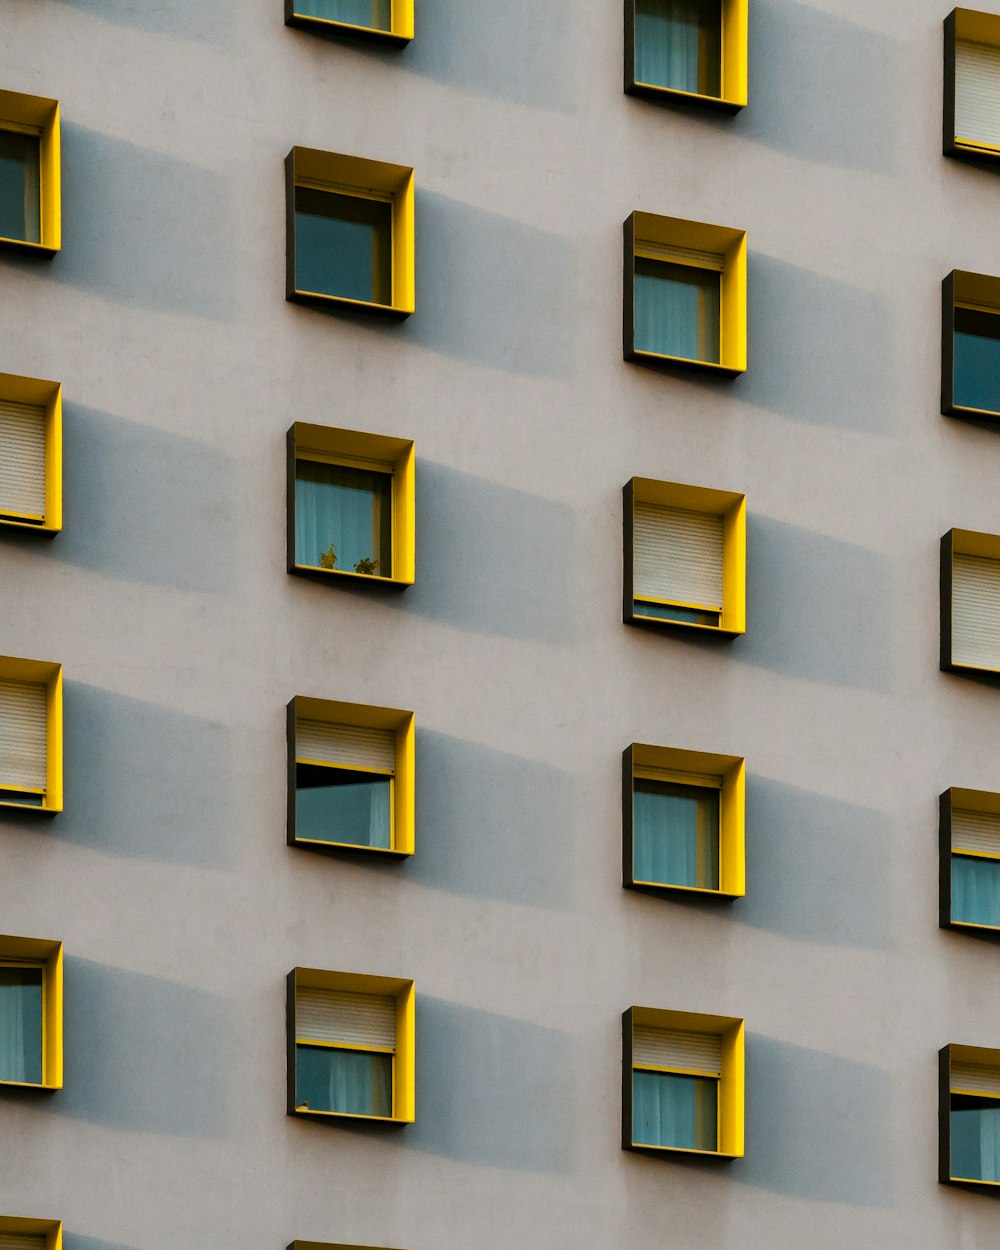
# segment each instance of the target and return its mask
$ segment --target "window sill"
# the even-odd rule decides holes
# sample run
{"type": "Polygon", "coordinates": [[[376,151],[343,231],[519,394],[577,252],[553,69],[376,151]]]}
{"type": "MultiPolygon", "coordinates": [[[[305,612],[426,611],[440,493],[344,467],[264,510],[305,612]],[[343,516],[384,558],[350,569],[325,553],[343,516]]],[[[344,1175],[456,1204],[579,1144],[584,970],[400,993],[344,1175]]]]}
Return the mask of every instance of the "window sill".
{"type": "Polygon", "coordinates": [[[289,1110],[289,1114],[296,1117],[314,1119],[326,1121],[346,1121],[393,1127],[402,1127],[414,1121],[393,1117],[387,1117],[350,1113],[333,1112],[318,1110],[303,1110],[294,1108],[289,1110]]]}
{"type": "Polygon", "coordinates": [[[707,625],[688,622],[670,620],[658,617],[647,616],[633,612],[624,616],[624,623],[638,627],[671,632],[675,631],[694,632],[731,639],[742,636],[746,633],[746,628],[738,629],[724,625],[707,625]]]}
{"type": "Polygon", "coordinates": [[[415,309],[366,301],[355,300],[346,297],[294,289],[287,292],[287,300],[321,309],[332,310],[340,309],[400,320],[408,318],[415,309]]]}
{"type": "Polygon", "coordinates": [[[646,1152],[659,1155],[670,1155],[675,1154],[707,1159],[716,1159],[727,1162],[744,1156],[717,1151],[707,1151],[690,1148],[657,1145],[632,1142],[628,1148],[637,1152],[646,1152]]]}
{"type": "Polygon", "coordinates": [[[352,843],[344,843],[314,839],[293,837],[289,845],[327,853],[350,855],[357,854],[362,857],[373,856],[395,859],[402,859],[409,858],[414,852],[393,848],[373,847],[352,843]]]}
{"type": "Polygon", "coordinates": [[[681,893],[705,898],[723,903],[731,903],[745,895],[741,893],[734,893],[719,889],[654,882],[633,879],[624,883],[624,887],[642,892],[661,894],[681,893]]]}
{"type": "Polygon", "coordinates": [[[746,372],[746,366],[736,367],[722,363],[717,363],[659,354],[636,348],[625,352],[625,360],[652,368],[664,370],[678,369],[704,373],[721,377],[734,378],[746,372]]]}
{"type": "MultiPolygon", "coordinates": [[[[313,16],[300,14],[287,10],[286,25],[306,30],[326,38],[336,38],[340,37],[353,38],[398,47],[404,47],[412,40],[412,35],[404,35],[394,31],[387,31],[377,28],[361,26],[313,16]]],[[[292,9],[293,5],[288,5],[288,9],[292,9]]]]}
{"type": "Polygon", "coordinates": [[[952,139],[951,144],[945,147],[945,155],[960,159],[969,159],[977,161],[994,162],[1000,160],[1000,147],[968,140],[964,140],[956,136],[952,139]]]}
{"type": "Polygon", "coordinates": [[[943,412],[944,416],[966,418],[972,420],[996,423],[1000,421],[1000,411],[978,409],[953,403],[943,412]]]}
{"type": "Polygon", "coordinates": [[[59,252],[60,248],[29,241],[0,237],[0,248],[12,250],[23,250],[49,258],[54,256],[59,252]]]}
{"type": "Polygon", "coordinates": [[[0,809],[11,809],[45,815],[53,815],[61,811],[62,807],[55,807],[44,804],[34,804],[17,802],[10,800],[4,800],[0,799],[0,809]]]}
{"type": "Polygon", "coordinates": [[[698,107],[735,114],[743,109],[748,104],[746,100],[739,100],[693,92],[636,81],[628,81],[624,87],[627,94],[656,101],[685,103],[698,107]]]}
{"type": "Polygon", "coordinates": [[[62,1086],[40,1082],[42,1083],[0,1080],[0,1088],[10,1088],[31,1089],[43,1092],[53,1092],[62,1088],[62,1086]]]}
{"type": "Polygon", "coordinates": [[[287,571],[293,574],[323,581],[330,579],[347,579],[357,582],[401,589],[414,585],[412,580],[395,577],[384,577],[380,575],[359,573],[353,570],[337,569],[326,569],[321,567],[292,564],[287,571]]]}
{"type": "MultiPolygon", "coordinates": [[[[60,527],[45,524],[44,521],[40,522],[21,520],[12,515],[0,514],[0,528],[23,530],[41,534],[51,537],[60,532],[60,527]]],[[[997,419],[1000,420],[1000,414],[997,419]]]]}

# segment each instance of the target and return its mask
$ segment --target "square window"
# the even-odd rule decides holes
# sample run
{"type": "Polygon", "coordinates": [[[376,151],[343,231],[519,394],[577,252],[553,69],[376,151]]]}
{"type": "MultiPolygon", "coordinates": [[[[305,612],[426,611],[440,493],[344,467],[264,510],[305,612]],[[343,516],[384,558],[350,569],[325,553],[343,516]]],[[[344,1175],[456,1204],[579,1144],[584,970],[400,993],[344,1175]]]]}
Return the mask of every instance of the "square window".
{"type": "Polygon", "coordinates": [[[623,1149],[653,1153],[668,1152],[694,1153],[729,1159],[744,1155],[744,1024],[740,1019],[632,1006],[623,1015],[623,1149]]]}
{"type": "Polygon", "coordinates": [[[974,161],[992,161],[1000,159],[1000,16],[961,8],[954,10],[945,21],[944,153],[949,156],[974,161]]]}
{"type": "Polygon", "coordinates": [[[348,1118],[403,1124],[414,1120],[414,984],[408,980],[298,968],[288,976],[288,1114],[318,1118],[348,1118]]]}
{"type": "Polygon", "coordinates": [[[414,36],[414,0],[285,0],[285,19],[287,25],[296,26],[327,37],[351,37],[404,47],[414,36]]]}
{"type": "Polygon", "coordinates": [[[746,500],[743,494],[634,477],[623,489],[623,593],[623,622],[660,630],[705,631],[731,638],[746,632],[746,500]]]}
{"type": "Polygon", "coordinates": [[[287,268],[287,299],[320,307],[338,307],[404,318],[414,311],[414,170],[377,161],[295,147],[286,160],[288,207],[287,268]]]}
{"type": "Polygon", "coordinates": [[[413,584],[415,556],[414,444],[410,441],[296,422],[288,433],[288,572],[343,584],[350,579],[402,588],[413,584]]]}
{"type": "Polygon", "coordinates": [[[741,758],[634,743],[623,752],[623,885],[650,892],[694,892],[730,901],[745,894],[745,761],[741,758]]]}
{"type": "Polygon", "coordinates": [[[625,0],[625,92],[667,101],[673,100],[736,113],[748,103],[748,0],[625,0]]]}
{"type": "Polygon", "coordinates": [[[942,343],[942,414],[985,423],[1000,422],[1000,278],[954,270],[943,282],[942,343]]]}
{"type": "Polygon", "coordinates": [[[62,405],[60,384],[0,373],[0,526],[30,530],[49,535],[57,533],[62,526],[62,405]]]}
{"type": "Polygon", "coordinates": [[[63,800],[63,757],[62,674],[61,665],[0,656],[0,805],[50,813],[61,811],[63,800]]]}
{"type": "Polygon", "coordinates": [[[57,101],[0,90],[0,245],[54,255],[61,245],[59,105],[57,101]]]}
{"type": "Polygon", "coordinates": [[[940,796],[940,927],[967,930],[1000,931],[1000,794],[956,788],[952,788],[940,796]]]}
{"type": "Polygon", "coordinates": [[[943,1182],[974,1188],[1000,1185],[1000,1050],[952,1044],[940,1050],[940,1155],[939,1178],[943,1182]]]}
{"type": "Polygon", "coordinates": [[[62,1250],[63,1243],[61,1222],[57,1221],[0,1216],[0,1247],[12,1250],[62,1250]]]}
{"type": "Polygon", "coordinates": [[[3,936],[0,940],[0,1084],[49,1089],[62,1088],[62,945],[58,942],[3,936]]]}
{"type": "Polygon", "coordinates": [[[941,591],[941,670],[971,675],[988,674],[993,681],[1000,672],[1000,536],[954,529],[942,537],[941,591]]]}
{"type": "Polygon", "coordinates": [[[288,705],[289,775],[288,844],[326,852],[359,852],[404,857],[414,852],[414,726],[411,712],[299,697],[288,705]]]}
{"type": "Polygon", "coordinates": [[[635,211],[624,224],[624,355],[627,360],[655,367],[693,369],[730,377],[746,371],[747,365],[746,330],[746,232],[635,211]]]}

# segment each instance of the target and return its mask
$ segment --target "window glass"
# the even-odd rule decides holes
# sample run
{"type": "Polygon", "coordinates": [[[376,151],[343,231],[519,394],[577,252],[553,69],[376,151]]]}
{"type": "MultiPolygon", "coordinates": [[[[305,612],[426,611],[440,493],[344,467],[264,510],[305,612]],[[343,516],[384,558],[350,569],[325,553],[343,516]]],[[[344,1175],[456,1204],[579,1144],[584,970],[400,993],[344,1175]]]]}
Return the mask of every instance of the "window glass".
{"type": "Polygon", "coordinates": [[[295,11],[297,15],[314,17],[336,22],[387,31],[391,31],[391,0],[296,0],[295,11]]]}
{"type": "Polygon", "coordinates": [[[713,889],[719,889],[719,824],[720,790],[676,784],[636,777],[634,781],[633,810],[633,874],[635,881],[713,889]]]}
{"type": "Polygon", "coordinates": [[[39,1084],[42,1080],[42,969],[0,966],[0,1080],[39,1084]]]}
{"type": "Polygon", "coordinates": [[[392,1055],[300,1045],[297,1049],[296,1080],[296,1108],[347,1114],[390,1117],[392,1113],[392,1055]]]}
{"type": "Polygon", "coordinates": [[[958,406],[994,412],[1000,411],[1000,315],[956,306],[955,313],[954,358],[954,400],[958,406]]]}
{"type": "Polygon", "coordinates": [[[296,767],[296,838],[388,849],[391,841],[391,817],[392,783],[389,777],[333,767],[299,763],[296,767]]]}
{"type": "Polygon", "coordinates": [[[643,1070],[633,1070],[633,1143],[638,1144],[711,1151],[718,1150],[718,1083],[717,1079],[643,1070]]]}
{"type": "Polygon", "coordinates": [[[635,79],[640,83],[715,97],[721,97],[722,31],[721,0],[635,0],[635,79]]]}
{"type": "Polygon", "coordinates": [[[1000,1106],[993,1100],[953,1094],[951,1114],[951,1175],[956,1178],[1000,1182],[1000,1106]]]}
{"type": "Polygon", "coordinates": [[[656,619],[711,626],[718,626],[720,622],[720,614],[691,608],[685,608],[667,604],[660,604],[638,599],[634,601],[633,614],[656,619]]]}
{"type": "Polygon", "coordinates": [[[305,187],[295,187],[295,279],[297,290],[386,305],[392,302],[391,273],[391,245],[392,205],[387,202],[305,187]]]}
{"type": "Polygon", "coordinates": [[[973,924],[1000,927],[1000,861],[992,859],[952,855],[952,920],[973,924]]]}
{"type": "Polygon", "coordinates": [[[386,577],[391,576],[391,511],[392,475],[299,459],[296,464],[295,510],[296,532],[296,563],[303,566],[365,573],[386,577]]]}
{"type": "Polygon", "coordinates": [[[634,292],[634,337],[636,350],[717,364],[720,360],[721,277],[720,272],[636,256],[634,292]]]}
{"type": "Polygon", "coordinates": [[[0,237],[31,242],[40,242],[40,138],[35,136],[0,130],[0,237]]]}

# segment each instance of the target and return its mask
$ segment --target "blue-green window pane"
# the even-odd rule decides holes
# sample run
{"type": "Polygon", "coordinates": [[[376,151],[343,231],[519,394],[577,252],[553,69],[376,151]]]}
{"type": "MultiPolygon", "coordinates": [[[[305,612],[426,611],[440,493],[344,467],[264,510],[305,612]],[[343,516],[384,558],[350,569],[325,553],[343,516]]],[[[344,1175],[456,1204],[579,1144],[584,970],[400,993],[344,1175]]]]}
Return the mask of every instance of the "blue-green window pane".
{"type": "Polygon", "coordinates": [[[392,1113],[392,1055],[299,1045],[297,1049],[296,1076],[296,1108],[347,1114],[390,1117],[392,1113]]]}
{"type": "Polygon", "coordinates": [[[391,274],[391,254],[392,208],[391,203],[305,187],[295,187],[295,282],[297,290],[389,306],[392,301],[391,274]]]}
{"type": "Polygon", "coordinates": [[[634,291],[634,337],[636,350],[685,359],[716,363],[720,362],[721,274],[716,271],[638,257],[635,262],[634,291]]]}
{"type": "Polygon", "coordinates": [[[719,837],[720,791],[703,787],[680,785],[637,777],[634,782],[633,805],[633,876],[635,881],[712,889],[719,889],[719,837]]]}
{"type": "Polygon", "coordinates": [[[953,1095],[951,1114],[951,1175],[955,1178],[1000,1182],[1000,1106],[993,1100],[953,1095]]]}
{"type": "Polygon", "coordinates": [[[295,11],[296,15],[314,17],[335,22],[386,31],[391,31],[391,0],[296,0],[295,11]]]}
{"type": "Polygon", "coordinates": [[[392,786],[390,778],[380,775],[365,774],[354,770],[299,763],[296,767],[296,838],[316,841],[388,849],[391,841],[391,808],[392,786]]]}
{"type": "Polygon", "coordinates": [[[954,399],[957,406],[1000,413],[1000,315],[959,307],[955,311],[954,358],[954,399]]]}
{"type": "Polygon", "coordinates": [[[633,1115],[632,1138],[634,1144],[711,1151],[718,1150],[718,1080],[667,1073],[633,1070],[633,1115]]]}
{"type": "Polygon", "coordinates": [[[721,97],[722,37],[721,0],[635,0],[635,80],[644,84],[715,97],[721,97]]]}
{"type": "Polygon", "coordinates": [[[952,880],[952,917],[954,921],[1000,928],[1000,860],[953,855],[951,864],[952,880]]]}
{"type": "Polygon", "coordinates": [[[720,622],[720,614],[716,612],[708,612],[696,609],[680,607],[667,604],[658,604],[635,599],[633,610],[635,615],[654,619],[710,626],[718,626],[720,622]]]}
{"type": "Polygon", "coordinates": [[[39,1084],[42,1080],[42,970],[33,968],[0,967],[0,1081],[8,1081],[39,1084]]]}
{"type": "Polygon", "coordinates": [[[392,475],[299,459],[296,465],[295,505],[296,563],[308,567],[320,567],[387,577],[391,576],[391,513],[392,475]]]}
{"type": "Polygon", "coordinates": [[[40,243],[40,139],[36,136],[0,130],[0,238],[40,243]]]}

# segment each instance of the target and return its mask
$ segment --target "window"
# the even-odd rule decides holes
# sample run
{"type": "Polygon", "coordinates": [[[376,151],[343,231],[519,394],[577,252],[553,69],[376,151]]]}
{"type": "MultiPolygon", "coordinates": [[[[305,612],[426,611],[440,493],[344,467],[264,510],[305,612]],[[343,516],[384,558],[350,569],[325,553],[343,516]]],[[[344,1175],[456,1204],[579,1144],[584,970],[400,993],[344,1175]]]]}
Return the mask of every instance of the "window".
{"type": "Polygon", "coordinates": [[[625,887],[658,893],[674,891],[695,892],[730,900],[745,895],[745,763],[742,758],[632,743],[623,754],[623,882],[625,887]]]}
{"type": "Polygon", "coordinates": [[[693,369],[731,377],[747,370],[746,330],[746,232],[635,211],[624,224],[624,355],[627,360],[656,367],[693,369]]]}
{"type": "Polygon", "coordinates": [[[62,409],[60,384],[0,373],[0,526],[29,529],[50,535],[60,531],[62,523],[62,409]]]}
{"type": "Polygon", "coordinates": [[[286,159],[288,231],[287,246],[287,299],[320,307],[340,307],[403,318],[414,312],[414,180],[411,168],[360,158],[295,147],[286,159]]]}
{"type": "Polygon", "coordinates": [[[414,0],[285,0],[285,19],[287,25],[296,26],[327,37],[349,36],[404,47],[414,36],[414,0]]]}
{"type": "Polygon", "coordinates": [[[657,629],[706,631],[729,637],[746,633],[746,502],[743,494],[634,477],[623,489],[624,524],[623,579],[623,619],[625,623],[657,629]]]}
{"type": "Polygon", "coordinates": [[[748,0],[625,0],[625,92],[655,99],[676,100],[735,113],[748,103],[748,0]]]}
{"type": "Polygon", "coordinates": [[[62,674],[61,665],[0,656],[0,806],[23,808],[52,813],[62,810],[63,795],[62,726],[62,674]]]}
{"type": "Polygon", "coordinates": [[[323,851],[371,852],[383,855],[407,856],[414,852],[414,721],[412,712],[299,697],[288,704],[289,782],[288,844],[323,851]]]}
{"type": "Polygon", "coordinates": [[[943,282],[942,345],[942,414],[949,416],[964,417],[973,421],[1000,422],[1000,278],[954,270],[943,282]]]}
{"type": "Polygon", "coordinates": [[[413,441],[296,422],[288,432],[288,571],[335,583],[361,579],[398,588],[413,585],[415,570],[415,462],[413,441]]]}
{"type": "Polygon", "coordinates": [[[623,1148],[654,1153],[675,1151],[729,1158],[744,1156],[744,1024],[740,1019],[632,1006],[623,1014],[623,1148]]]}
{"type": "Polygon", "coordinates": [[[344,1117],[402,1124],[414,1122],[414,983],[410,980],[297,968],[288,976],[288,1113],[316,1118],[344,1117]]]}
{"type": "Polygon", "coordinates": [[[1000,794],[964,789],[952,788],[940,796],[940,926],[946,928],[1000,931],[1000,794]]]}
{"type": "Polygon", "coordinates": [[[941,595],[941,668],[947,672],[1000,674],[1000,536],[953,529],[942,540],[941,595]]]}
{"type": "Polygon", "coordinates": [[[58,1221],[53,1221],[0,1216],[0,1250],[62,1250],[62,1224],[58,1221]]]}
{"type": "Polygon", "coordinates": [[[0,938],[0,1084],[53,1089],[61,1088],[63,1079],[62,990],[63,945],[59,942],[4,936],[0,938]]]}
{"type": "Polygon", "coordinates": [[[54,255],[61,247],[59,106],[57,101],[0,90],[0,245],[54,255]]]}
{"type": "Polygon", "coordinates": [[[1000,16],[958,8],[945,21],[944,151],[946,155],[966,160],[989,161],[1000,158],[1000,16]]]}
{"type": "Polygon", "coordinates": [[[942,1182],[972,1187],[1000,1185],[1000,1050],[952,1044],[940,1050],[940,1155],[939,1178],[942,1182]]]}

